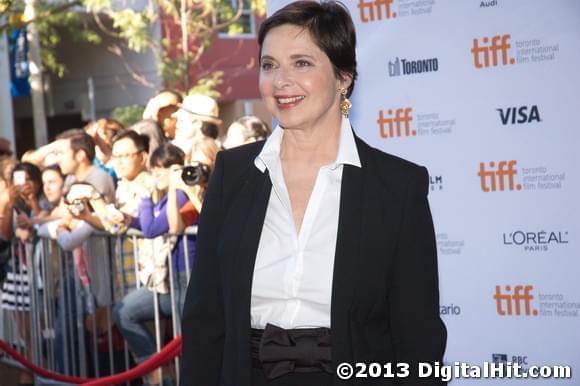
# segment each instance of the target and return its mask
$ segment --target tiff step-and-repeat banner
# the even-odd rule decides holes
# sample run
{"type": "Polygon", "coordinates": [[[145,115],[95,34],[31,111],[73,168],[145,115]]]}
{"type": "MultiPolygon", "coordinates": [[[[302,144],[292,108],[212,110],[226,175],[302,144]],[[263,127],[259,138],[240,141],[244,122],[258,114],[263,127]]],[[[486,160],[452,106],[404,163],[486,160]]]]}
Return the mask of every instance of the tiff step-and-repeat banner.
{"type": "MultiPolygon", "coordinates": [[[[430,200],[437,236],[440,274],[441,314],[449,333],[445,362],[514,362],[525,368],[534,365],[570,365],[572,380],[453,380],[454,385],[480,384],[580,384],[580,322],[580,124],[580,0],[477,1],[473,0],[344,0],[357,26],[359,78],[356,85],[351,120],[358,135],[375,147],[428,167],[430,174],[430,200]]],[[[289,2],[269,0],[269,13],[289,2]]]]}

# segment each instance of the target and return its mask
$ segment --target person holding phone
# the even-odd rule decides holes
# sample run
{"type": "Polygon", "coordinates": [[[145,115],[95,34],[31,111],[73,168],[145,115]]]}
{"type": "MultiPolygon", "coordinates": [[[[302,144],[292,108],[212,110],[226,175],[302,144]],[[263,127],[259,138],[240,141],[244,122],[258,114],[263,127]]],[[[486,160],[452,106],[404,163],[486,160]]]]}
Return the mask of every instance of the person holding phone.
{"type": "MultiPolygon", "coordinates": [[[[30,249],[25,245],[32,240],[32,218],[46,214],[46,201],[42,197],[42,179],[40,169],[32,163],[20,162],[13,168],[11,179],[11,183],[6,193],[0,199],[0,212],[2,216],[0,224],[0,238],[8,241],[16,239],[15,253],[12,257],[13,261],[9,264],[7,275],[2,287],[1,305],[3,309],[13,312],[21,335],[25,343],[25,355],[30,357],[31,353],[30,318],[30,306],[29,278],[27,266],[32,263],[33,256],[27,253],[30,249]]],[[[32,374],[27,371],[20,371],[20,382],[26,384],[32,384],[33,380],[32,374]]]]}

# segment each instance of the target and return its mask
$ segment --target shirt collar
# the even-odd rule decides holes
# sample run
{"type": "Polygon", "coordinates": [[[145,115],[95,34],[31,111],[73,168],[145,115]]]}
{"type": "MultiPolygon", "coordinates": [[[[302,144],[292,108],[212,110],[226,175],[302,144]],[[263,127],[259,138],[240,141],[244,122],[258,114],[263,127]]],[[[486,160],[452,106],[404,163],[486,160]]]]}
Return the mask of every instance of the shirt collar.
{"type": "MultiPolygon", "coordinates": [[[[342,116],[340,131],[339,146],[336,160],[332,163],[328,165],[331,169],[335,169],[341,165],[348,164],[361,168],[361,164],[354,136],[349,119],[342,116]]],[[[272,171],[273,163],[279,160],[281,142],[285,131],[278,125],[266,141],[261,151],[255,159],[253,164],[263,173],[267,169],[272,171]]]]}

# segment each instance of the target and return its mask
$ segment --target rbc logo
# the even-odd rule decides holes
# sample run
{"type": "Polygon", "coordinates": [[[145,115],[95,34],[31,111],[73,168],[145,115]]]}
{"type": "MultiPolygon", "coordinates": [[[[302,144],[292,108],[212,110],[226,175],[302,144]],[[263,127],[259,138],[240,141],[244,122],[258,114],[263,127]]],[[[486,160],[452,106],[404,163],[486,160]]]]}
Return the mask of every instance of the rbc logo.
{"type": "Polygon", "coordinates": [[[500,62],[498,55],[498,51],[500,53],[502,65],[514,64],[516,59],[509,57],[509,50],[511,47],[510,41],[511,35],[509,34],[495,36],[489,40],[488,36],[481,39],[473,38],[473,45],[471,51],[473,55],[474,65],[477,69],[492,67],[499,66],[500,62]]]}
{"type": "Polygon", "coordinates": [[[506,190],[506,179],[507,181],[507,189],[511,191],[516,190],[521,190],[523,185],[515,183],[515,176],[517,172],[516,166],[518,161],[512,160],[509,161],[501,161],[496,164],[494,161],[488,163],[490,164],[486,167],[485,163],[481,161],[479,171],[477,175],[480,177],[482,192],[489,192],[502,191],[506,190]]]}
{"type": "Polygon", "coordinates": [[[413,109],[409,107],[407,108],[399,108],[395,110],[389,109],[386,112],[386,117],[384,111],[380,110],[379,113],[379,117],[377,121],[380,129],[380,134],[382,138],[391,138],[404,136],[407,137],[416,135],[416,131],[411,129],[410,122],[414,119],[411,115],[413,109]]]}

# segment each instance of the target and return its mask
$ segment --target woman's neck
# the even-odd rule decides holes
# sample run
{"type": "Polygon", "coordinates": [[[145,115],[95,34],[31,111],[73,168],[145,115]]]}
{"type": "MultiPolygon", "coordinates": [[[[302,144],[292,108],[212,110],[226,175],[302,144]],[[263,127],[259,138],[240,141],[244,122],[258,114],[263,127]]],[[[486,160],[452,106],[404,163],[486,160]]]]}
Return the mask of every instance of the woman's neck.
{"type": "Polygon", "coordinates": [[[340,136],[341,122],[339,117],[338,121],[308,129],[284,129],[284,133],[280,150],[280,159],[284,161],[324,164],[330,163],[336,159],[340,140],[340,136]]]}

